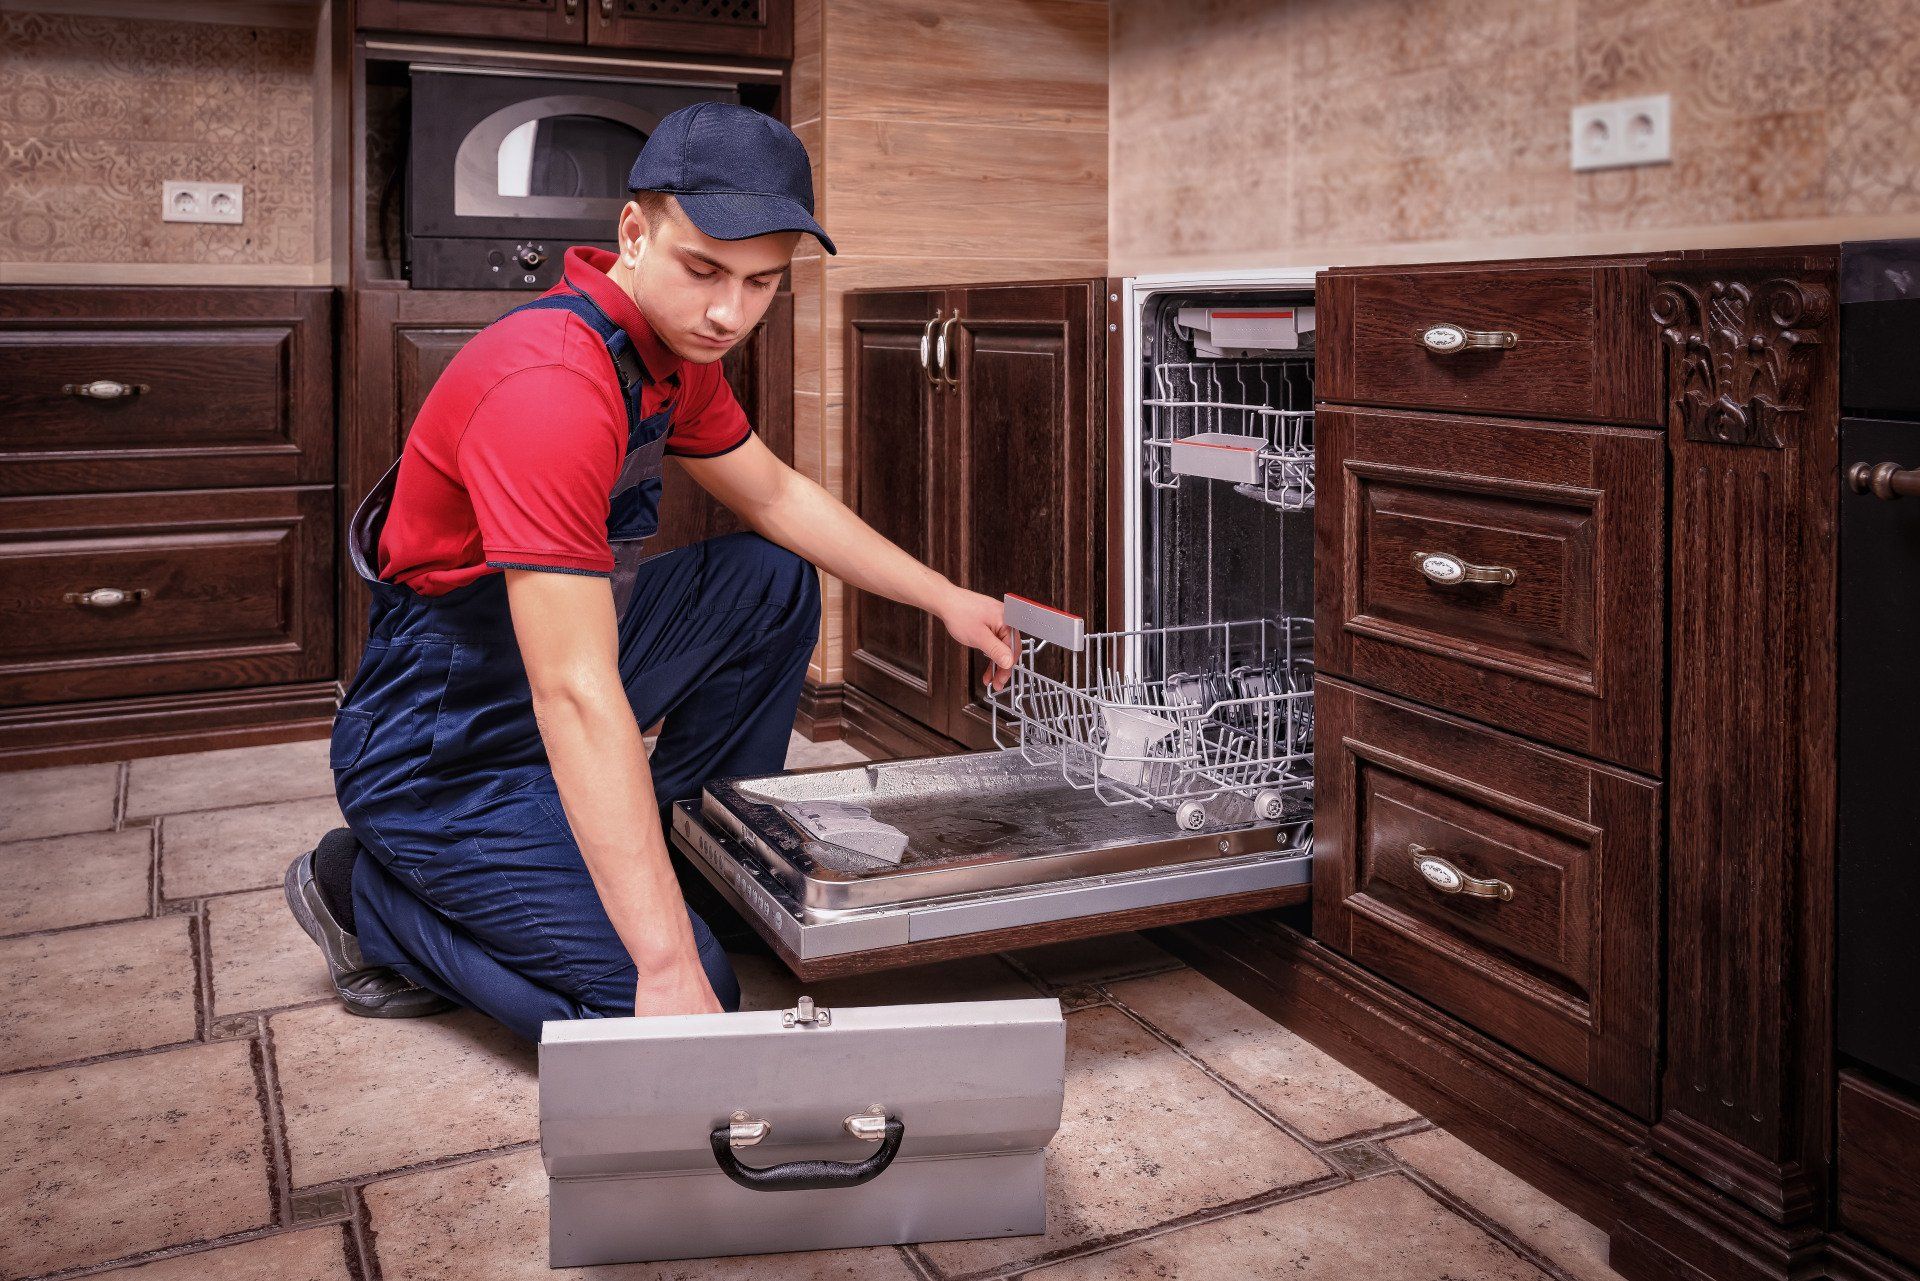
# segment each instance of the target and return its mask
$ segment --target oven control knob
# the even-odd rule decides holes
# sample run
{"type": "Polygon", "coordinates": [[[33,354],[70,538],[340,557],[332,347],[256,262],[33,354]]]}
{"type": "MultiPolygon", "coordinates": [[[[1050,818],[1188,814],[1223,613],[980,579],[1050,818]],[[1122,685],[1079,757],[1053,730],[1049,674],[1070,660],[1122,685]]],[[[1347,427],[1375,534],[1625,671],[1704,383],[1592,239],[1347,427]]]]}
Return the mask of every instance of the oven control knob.
{"type": "Polygon", "coordinates": [[[536,269],[546,261],[547,254],[538,249],[524,246],[517,254],[517,261],[528,270],[536,269]]]}

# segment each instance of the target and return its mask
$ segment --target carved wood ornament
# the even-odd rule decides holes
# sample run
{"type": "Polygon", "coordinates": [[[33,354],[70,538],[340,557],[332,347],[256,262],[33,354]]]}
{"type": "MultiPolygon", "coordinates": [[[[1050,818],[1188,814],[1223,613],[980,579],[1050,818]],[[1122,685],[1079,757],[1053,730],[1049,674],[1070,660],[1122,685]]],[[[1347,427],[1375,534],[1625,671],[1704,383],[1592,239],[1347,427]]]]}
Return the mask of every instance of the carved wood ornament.
{"type": "Polygon", "coordinates": [[[1756,283],[1735,279],[1657,278],[1651,310],[1666,349],[1669,427],[1678,427],[1689,441],[1784,448],[1790,422],[1806,411],[1813,352],[1831,305],[1830,293],[1820,285],[1779,276],[1756,283]]]}

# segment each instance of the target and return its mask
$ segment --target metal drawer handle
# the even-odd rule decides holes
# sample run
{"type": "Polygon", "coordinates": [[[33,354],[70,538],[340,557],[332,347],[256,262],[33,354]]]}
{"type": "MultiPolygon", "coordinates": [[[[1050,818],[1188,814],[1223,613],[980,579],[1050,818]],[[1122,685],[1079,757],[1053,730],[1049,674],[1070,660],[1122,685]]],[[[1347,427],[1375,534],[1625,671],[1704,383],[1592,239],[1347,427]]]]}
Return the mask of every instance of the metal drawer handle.
{"type": "Polygon", "coordinates": [[[946,387],[950,389],[957,389],[959,384],[950,367],[950,358],[957,350],[957,345],[951,342],[952,327],[960,320],[960,314],[956,308],[951,317],[942,323],[937,346],[937,361],[938,371],[946,387]]]}
{"type": "Polygon", "coordinates": [[[1450,323],[1440,323],[1427,328],[1420,336],[1420,341],[1427,350],[1436,354],[1447,355],[1466,350],[1487,350],[1510,349],[1518,345],[1518,335],[1511,331],[1473,331],[1450,323]]]}
{"type": "Polygon", "coordinates": [[[1429,885],[1445,894],[1462,894],[1472,897],[1511,901],[1514,896],[1513,886],[1501,880],[1476,878],[1468,875],[1455,865],[1418,843],[1409,843],[1407,852],[1414,859],[1416,868],[1429,885]]]}
{"type": "MultiPolygon", "coordinates": [[[[879,1149],[860,1162],[797,1160],[768,1167],[754,1167],[743,1164],[735,1154],[732,1132],[742,1126],[744,1114],[736,1113],[733,1122],[717,1126],[710,1132],[710,1145],[719,1169],[735,1183],[755,1191],[808,1190],[853,1187],[873,1180],[891,1164],[905,1136],[902,1121],[885,1115],[848,1117],[845,1124],[851,1134],[880,1143],[879,1149]],[[863,1125],[870,1120],[876,1122],[880,1132],[873,1137],[855,1132],[856,1121],[863,1125]]],[[[751,1142],[757,1142],[772,1128],[767,1122],[747,1119],[748,1124],[763,1127],[751,1142]]]]}
{"type": "Polygon", "coordinates": [[[929,382],[937,387],[938,383],[934,373],[934,368],[931,357],[934,329],[940,322],[938,315],[926,321],[919,343],[919,356],[920,362],[929,382]]]}
{"type": "Polygon", "coordinates": [[[107,587],[101,587],[83,593],[71,592],[63,594],[63,601],[93,609],[110,609],[144,600],[151,594],[148,589],[140,588],[131,590],[107,587]]]}
{"type": "Polygon", "coordinates": [[[147,384],[130,384],[108,379],[99,379],[90,382],[78,384],[65,384],[62,389],[64,393],[84,398],[103,400],[121,399],[148,392],[151,387],[147,384]]]}
{"type": "Polygon", "coordinates": [[[1889,461],[1877,465],[1860,462],[1854,464],[1846,471],[1849,484],[1855,494],[1866,494],[1870,492],[1875,496],[1890,501],[1903,496],[1920,497],[1920,469],[1902,469],[1897,463],[1889,461]]]}
{"type": "Polygon", "coordinates": [[[1432,583],[1441,586],[1454,586],[1466,583],[1475,583],[1511,586],[1516,580],[1516,571],[1509,567],[1471,564],[1450,553],[1442,552],[1414,551],[1412,555],[1413,563],[1420,574],[1432,583]]]}
{"type": "Polygon", "coordinates": [[[565,0],[564,7],[564,14],[566,18],[570,19],[576,16],[578,12],[579,0],[565,0]]]}

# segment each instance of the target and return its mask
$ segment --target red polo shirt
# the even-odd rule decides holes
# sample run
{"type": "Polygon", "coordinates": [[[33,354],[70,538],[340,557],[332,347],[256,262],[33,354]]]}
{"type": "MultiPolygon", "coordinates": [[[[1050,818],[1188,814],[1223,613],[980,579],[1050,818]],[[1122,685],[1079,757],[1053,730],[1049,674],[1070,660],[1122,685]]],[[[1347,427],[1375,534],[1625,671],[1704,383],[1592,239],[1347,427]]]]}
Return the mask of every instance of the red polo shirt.
{"type": "MultiPolygon", "coordinates": [[[[613,567],[606,527],[610,495],[624,457],[629,430],[616,373],[602,341],[585,322],[565,310],[526,311],[491,325],[458,352],[429,392],[405,442],[391,507],[379,541],[378,576],[436,596],[508,567],[609,576],[613,567]]],[[[630,297],[606,273],[616,255],[603,249],[575,245],[565,252],[563,283],[586,295],[629,335],[651,378],[641,397],[644,416],[673,407],[667,453],[708,458],[739,447],[751,429],[718,364],[686,363],[660,341],[630,297]]]]}

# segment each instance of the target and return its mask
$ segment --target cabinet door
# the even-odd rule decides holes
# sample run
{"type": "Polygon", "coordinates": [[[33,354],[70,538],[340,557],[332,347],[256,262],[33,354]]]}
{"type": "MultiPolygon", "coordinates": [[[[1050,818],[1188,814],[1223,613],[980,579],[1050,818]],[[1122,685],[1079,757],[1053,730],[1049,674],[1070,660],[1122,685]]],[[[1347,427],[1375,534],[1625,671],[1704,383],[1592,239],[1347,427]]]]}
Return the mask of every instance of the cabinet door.
{"type": "Polygon", "coordinates": [[[793,28],[791,0],[579,0],[593,9],[586,33],[588,43],[600,46],[740,55],[781,60],[792,56],[793,28]]]}
{"type": "MultiPolygon", "coordinates": [[[[538,295],[519,291],[437,291],[369,288],[356,291],[350,334],[351,364],[345,383],[346,445],[342,452],[338,529],[342,540],[354,510],[394,460],[429,390],[462,346],[479,331],[510,308],[538,295]]],[[[341,547],[340,670],[343,684],[350,682],[358,666],[367,627],[368,595],[341,547]]]]}
{"type": "MultiPolygon", "coordinates": [[[[793,457],[793,294],[784,290],[776,295],[760,325],[723,359],[723,374],[755,431],[777,456],[791,464],[793,457]]],[[[661,502],[658,531],[646,544],[650,555],[743,529],[734,514],[709,496],[683,469],[677,459],[668,458],[661,502]]]]}
{"type": "Polygon", "coordinates": [[[355,29],[396,31],[535,41],[581,43],[585,26],[583,7],[598,0],[468,0],[358,0],[355,13],[355,29]]]}
{"type": "MultiPolygon", "coordinates": [[[[849,293],[846,297],[847,490],[850,504],[870,525],[913,557],[941,567],[945,478],[955,465],[952,446],[940,428],[926,346],[935,320],[947,314],[948,295],[941,291],[849,293]]],[[[846,593],[846,682],[925,726],[943,730],[949,705],[952,653],[938,622],[919,610],[849,588],[846,593]]]]}
{"type": "MultiPolygon", "coordinates": [[[[938,412],[949,425],[935,467],[936,483],[949,490],[954,516],[946,523],[945,570],[960,585],[994,596],[1011,593],[1085,617],[1092,617],[1100,598],[1105,516],[1105,281],[1091,280],[957,290],[948,312],[958,310],[938,412]]],[[[952,674],[942,729],[949,735],[977,749],[994,745],[981,656],[941,635],[952,674]]]]}

